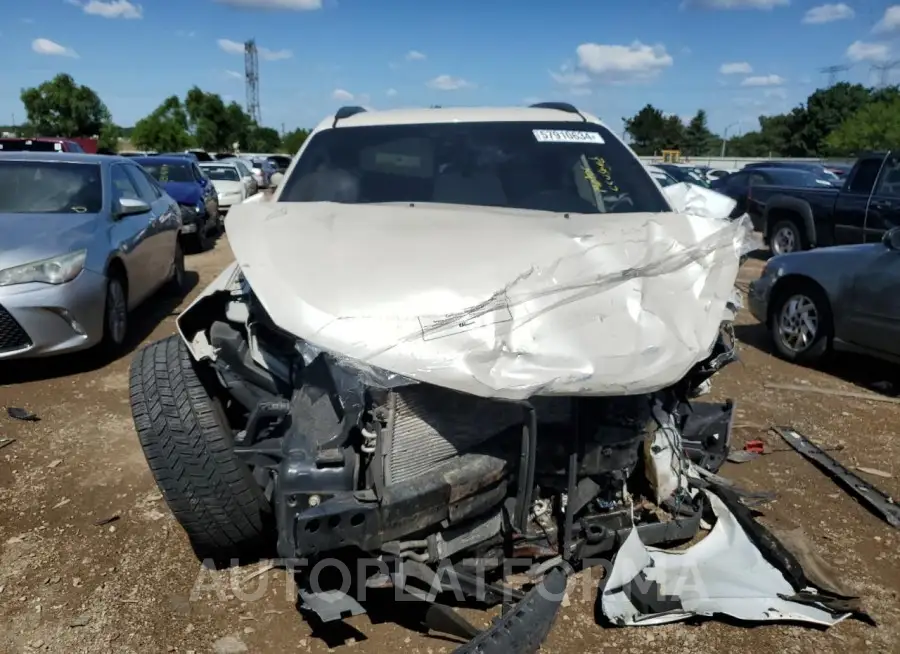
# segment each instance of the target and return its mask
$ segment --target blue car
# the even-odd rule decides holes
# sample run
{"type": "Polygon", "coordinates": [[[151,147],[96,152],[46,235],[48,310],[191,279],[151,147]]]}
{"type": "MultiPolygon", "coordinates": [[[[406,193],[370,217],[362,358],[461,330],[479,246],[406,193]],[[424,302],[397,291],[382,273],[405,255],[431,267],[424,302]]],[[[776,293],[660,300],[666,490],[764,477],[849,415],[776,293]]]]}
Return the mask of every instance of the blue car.
{"type": "Polygon", "coordinates": [[[183,226],[181,235],[195,251],[203,251],[211,247],[215,237],[221,230],[222,223],[218,205],[218,197],[214,185],[192,157],[175,155],[156,155],[158,156],[132,158],[163,186],[167,193],[176,200],[181,210],[183,226]]]}

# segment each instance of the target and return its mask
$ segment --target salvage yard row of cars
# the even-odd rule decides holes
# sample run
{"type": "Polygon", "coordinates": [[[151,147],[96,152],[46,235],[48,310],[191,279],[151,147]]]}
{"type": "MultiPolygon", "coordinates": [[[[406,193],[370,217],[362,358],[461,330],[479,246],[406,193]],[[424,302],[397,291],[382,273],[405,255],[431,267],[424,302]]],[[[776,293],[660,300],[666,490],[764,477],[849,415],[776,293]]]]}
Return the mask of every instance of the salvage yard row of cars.
{"type": "Polygon", "coordinates": [[[750,285],[749,307],[754,316],[769,328],[776,351],[785,359],[812,364],[820,362],[836,350],[859,352],[900,363],[900,294],[892,292],[900,283],[900,151],[863,153],[853,164],[778,161],[753,163],[709,182],[702,169],[688,165],[658,164],[647,168],[664,187],[675,179],[661,180],[660,175],[677,171],[691,183],[707,186],[736,200],[733,217],[747,215],[775,257],[768,261],[759,280],[750,285]]]}
{"type": "MultiPolygon", "coordinates": [[[[13,246],[0,252],[0,357],[43,354],[124,338],[128,310],[166,284],[184,284],[183,235],[199,242],[226,205],[233,262],[176,318],[176,333],[142,348],[132,358],[129,397],[135,429],[156,483],[201,560],[270,557],[307,563],[295,571],[300,609],[324,623],[366,611],[341,578],[317,575],[322,563],[356,561],[366,587],[393,588],[426,605],[426,627],[469,641],[458,653],[534,653],[553,626],[571,573],[612,559],[598,605],[607,621],[623,627],[723,614],[747,622],[788,621],[828,626],[849,618],[851,601],[812,579],[743,502],[747,492],[716,475],[729,449],[735,404],[696,401],[714,374],[736,359],[734,290],[740,264],[752,241],[748,217],[731,218],[737,202],[698,183],[664,185],[602,121],[564,102],[526,107],[370,111],[347,106],[318,125],[283,176],[272,174],[273,196],[256,195],[238,160],[201,161],[194,153],[125,158],[69,154],[0,154],[0,219],[14,228],[13,246]],[[490,627],[478,630],[427,588],[506,608],[490,627]],[[505,573],[528,558],[531,589],[513,586],[505,573]],[[706,529],[702,542],[671,559],[657,547],[688,543],[706,529]],[[681,592],[686,575],[714,593],[681,592]],[[198,228],[182,233],[186,212],[198,228]]],[[[809,253],[773,258],[765,278],[787,279],[780,262],[809,253]]],[[[900,231],[889,231],[882,253],[899,254],[900,231]]]]}
{"type": "Polygon", "coordinates": [[[256,159],[230,156],[200,163],[195,152],[139,157],[122,157],[85,153],[75,142],[34,139],[3,138],[0,144],[0,360],[47,356],[99,347],[114,355],[127,340],[130,312],[164,287],[180,293],[185,279],[184,253],[206,251],[223,230],[223,213],[271,185],[278,171],[273,164],[263,165],[256,159]]]}

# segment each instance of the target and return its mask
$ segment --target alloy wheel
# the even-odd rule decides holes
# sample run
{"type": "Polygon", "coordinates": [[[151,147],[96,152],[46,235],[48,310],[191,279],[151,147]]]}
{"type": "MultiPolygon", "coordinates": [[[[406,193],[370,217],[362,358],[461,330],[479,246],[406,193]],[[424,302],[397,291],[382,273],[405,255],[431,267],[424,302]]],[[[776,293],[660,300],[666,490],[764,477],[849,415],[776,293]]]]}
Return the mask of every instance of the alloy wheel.
{"type": "Polygon", "coordinates": [[[794,353],[799,354],[807,350],[815,341],[819,331],[820,323],[819,311],[814,301],[805,295],[797,294],[788,298],[782,307],[778,319],[778,336],[785,348],[794,353]]]}

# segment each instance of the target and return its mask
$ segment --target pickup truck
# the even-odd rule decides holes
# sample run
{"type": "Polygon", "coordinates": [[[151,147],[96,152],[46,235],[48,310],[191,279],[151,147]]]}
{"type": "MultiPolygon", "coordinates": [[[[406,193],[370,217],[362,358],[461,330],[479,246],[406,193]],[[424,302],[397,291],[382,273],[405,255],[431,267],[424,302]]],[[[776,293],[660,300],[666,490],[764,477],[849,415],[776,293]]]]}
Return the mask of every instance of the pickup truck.
{"type": "Polygon", "coordinates": [[[774,255],[826,246],[879,242],[890,228],[900,225],[900,150],[862,155],[856,162],[840,188],[790,188],[762,185],[751,185],[748,192],[747,210],[755,227],[762,230],[766,242],[774,255]]]}

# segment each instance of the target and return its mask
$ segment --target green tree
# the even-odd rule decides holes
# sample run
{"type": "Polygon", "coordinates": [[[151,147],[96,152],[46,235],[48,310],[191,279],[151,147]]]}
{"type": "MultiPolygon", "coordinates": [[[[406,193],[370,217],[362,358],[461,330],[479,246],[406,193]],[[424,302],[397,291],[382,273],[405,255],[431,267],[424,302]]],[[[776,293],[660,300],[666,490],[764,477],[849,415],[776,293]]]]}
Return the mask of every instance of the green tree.
{"type": "Polygon", "coordinates": [[[231,118],[224,102],[218,94],[205,92],[195,85],[186,95],[184,105],[187,113],[189,129],[197,146],[209,151],[217,151],[230,149],[232,141],[228,140],[234,137],[231,128],[231,118]]]}
{"type": "Polygon", "coordinates": [[[36,87],[21,90],[20,99],[26,111],[29,130],[34,134],[46,136],[94,137],[99,135],[112,124],[109,110],[92,88],[82,85],[78,85],[70,75],[62,73],[36,87]]]}
{"type": "Polygon", "coordinates": [[[131,140],[139,148],[164,152],[182,151],[191,145],[191,139],[188,129],[188,120],[187,113],[180,99],[173,95],[167,99],[150,114],[136,123],[131,133],[131,140]]]}
{"type": "Polygon", "coordinates": [[[712,144],[717,140],[715,135],[709,130],[707,115],[706,111],[701,109],[695,115],[684,130],[683,144],[684,154],[692,156],[701,156],[710,154],[712,144]]]}
{"type": "Polygon", "coordinates": [[[796,109],[792,113],[795,122],[791,126],[793,135],[785,154],[789,156],[805,157],[823,155],[827,147],[826,142],[828,135],[854,114],[871,101],[871,91],[860,84],[851,84],[842,82],[825,89],[819,89],[808,97],[805,107],[796,109]]]}
{"type": "Polygon", "coordinates": [[[839,127],[829,134],[826,140],[828,154],[838,156],[855,155],[867,150],[880,150],[895,147],[900,141],[900,93],[893,98],[867,104],[842,123],[839,127]]]}
{"type": "Polygon", "coordinates": [[[281,137],[277,130],[267,127],[253,126],[249,132],[247,149],[253,152],[276,152],[280,149],[282,142],[281,137]]]}
{"type": "Polygon", "coordinates": [[[281,147],[282,151],[292,156],[296,154],[310,135],[310,130],[302,128],[298,128],[284,135],[281,147]]]}

